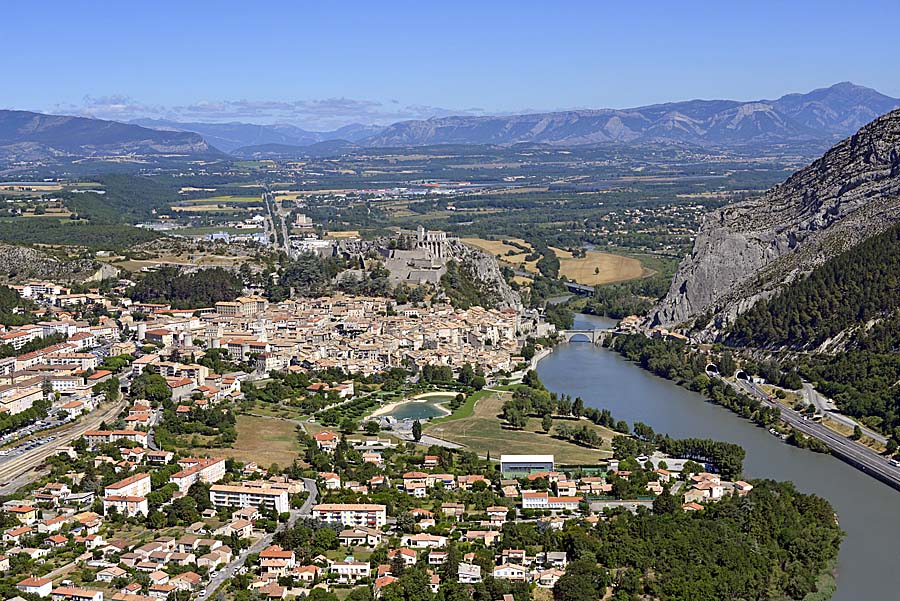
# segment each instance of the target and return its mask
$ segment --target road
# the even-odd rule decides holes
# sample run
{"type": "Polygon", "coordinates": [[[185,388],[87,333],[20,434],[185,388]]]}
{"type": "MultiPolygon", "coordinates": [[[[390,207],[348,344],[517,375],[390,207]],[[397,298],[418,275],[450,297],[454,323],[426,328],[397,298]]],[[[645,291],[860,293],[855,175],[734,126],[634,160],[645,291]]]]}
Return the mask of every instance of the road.
{"type": "Polygon", "coordinates": [[[284,251],[289,258],[291,256],[290,241],[288,229],[286,224],[277,211],[278,206],[276,202],[273,194],[266,189],[264,193],[265,204],[267,211],[267,219],[266,234],[271,235],[275,237],[273,245],[276,249],[284,251]],[[277,230],[280,224],[282,243],[279,245],[277,230]]]}
{"type": "MultiPolygon", "coordinates": [[[[260,552],[272,544],[274,533],[265,535],[248,548],[236,555],[232,561],[217,572],[207,585],[207,595],[199,595],[198,600],[210,597],[223,585],[225,581],[236,573],[244,564],[248,555],[260,552]]],[[[293,526],[300,517],[310,517],[312,513],[312,508],[318,501],[318,490],[315,480],[303,477],[304,486],[310,495],[299,509],[291,509],[290,517],[286,523],[279,523],[276,533],[293,526]]]]}
{"type": "Polygon", "coordinates": [[[804,382],[802,386],[803,394],[809,404],[813,404],[816,408],[817,412],[827,416],[827,418],[851,428],[859,425],[864,435],[877,441],[882,444],[886,444],[887,438],[879,433],[875,432],[852,418],[839,412],[834,402],[816,391],[812,384],[808,382],[804,382]]]}
{"type": "Polygon", "coordinates": [[[110,406],[93,411],[79,422],[63,428],[52,434],[57,437],[53,442],[43,445],[5,462],[0,467],[0,495],[7,495],[12,493],[35,478],[33,471],[49,457],[57,452],[57,448],[67,444],[79,437],[87,430],[97,429],[102,421],[114,420],[127,404],[124,398],[110,406]]]}
{"type": "Polygon", "coordinates": [[[779,408],[782,420],[792,427],[808,436],[814,437],[825,443],[837,457],[900,491],[900,467],[893,465],[882,456],[863,445],[847,438],[831,430],[819,423],[805,418],[800,413],[769,400],[768,395],[755,384],[738,379],[737,383],[728,382],[740,391],[746,392],[758,398],[766,405],[779,408]]]}

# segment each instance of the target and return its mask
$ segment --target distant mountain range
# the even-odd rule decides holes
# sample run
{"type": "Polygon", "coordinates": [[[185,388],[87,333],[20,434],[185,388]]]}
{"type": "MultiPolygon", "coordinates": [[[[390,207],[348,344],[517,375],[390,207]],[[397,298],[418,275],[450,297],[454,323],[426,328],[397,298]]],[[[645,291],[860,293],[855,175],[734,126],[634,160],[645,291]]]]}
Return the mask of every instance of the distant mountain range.
{"type": "Polygon", "coordinates": [[[199,135],[191,132],[162,131],[119,122],[80,117],[48,115],[26,111],[0,110],[0,159],[13,160],[45,160],[131,154],[148,155],[163,155],[176,154],[197,155],[220,154],[199,135]]]}
{"type": "Polygon", "coordinates": [[[789,94],[778,99],[746,102],[723,100],[695,100],[619,110],[613,109],[581,110],[509,116],[479,117],[453,117],[399,122],[360,142],[367,146],[386,147],[443,144],[510,144],[527,142],[569,146],[610,142],[673,141],[710,146],[729,146],[835,140],[845,137],[880,115],[900,106],[900,99],[891,98],[871,89],[845,82],[803,94],[789,94]]]}
{"type": "Polygon", "coordinates": [[[695,100],[627,109],[580,110],[507,116],[470,117],[462,116],[398,122],[389,126],[352,124],[333,131],[314,132],[291,125],[264,125],[241,123],[187,123],[168,120],[142,119],[127,123],[77,117],[45,115],[33,112],[0,110],[0,160],[37,160],[126,154],[161,155],[170,154],[211,155],[222,151],[244,158],[286,158],[300,156],[326,156],[353,151],[363,147],[402,147],[406,146],[547,144],[561,146],[613,143],[669,142],[724,148],[756,146],[815,144],[826,147],[849,135],[878,116],[900,107],[900,101],[870,89],[845,82],[803,94],[790,94],[777,99],[746,102],[726,100],[695,100]]]}
{"type": "Polygon", "coordinates": [[[288,124],[262,125],[236,122],[228,123],[213,123],[183,122],[155,119],[136,119],[129,123],[166,131],[186,131],[198,133],[213,146],[229,154],[240,147],[257,147],[274,144],[284,147],[304,147],[332,140],[343,140],[349,142],[356,142],[375,135],[384,129],[383,126],[356,124],[347,125],[336,130],[323,132],[310,131],[288,124]]]}

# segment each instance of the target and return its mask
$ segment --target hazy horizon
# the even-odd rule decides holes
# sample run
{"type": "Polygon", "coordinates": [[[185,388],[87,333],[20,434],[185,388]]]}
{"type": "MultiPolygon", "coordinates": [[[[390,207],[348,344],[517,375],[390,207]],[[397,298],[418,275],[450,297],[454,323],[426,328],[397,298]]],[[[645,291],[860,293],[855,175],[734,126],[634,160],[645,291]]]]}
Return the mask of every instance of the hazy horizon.
{"type": "Polygon", "coordinates": [[[238,2],[209,4],[161,2],[150,6],[85,6],[48,1],[38,21],[21,4],[3,8],[8,23],[6,51],[0,61],[7,78],[0,92],[0,107],[121,120],[148,118],[211,122],[287,123],[308,129],[325,130],[353,123],[378,124],[451,115],[497,115],[589,108],[629,108],[690,99],[766,100],[848,81],[898,98],[900,85],[891,62],[894,34],[900,22],[900,5],[872,0],[848,10],[841,2],[819,2],[814,12],[803,6],[763,2],[745,7],[737,18],[728,7],[695,2],[650,11],[580,2],[550,9],[538,3],[495,4],[455,3],[450,7],[397,3],[387,6],[351,2],[338,12],[324,6],[287,3],[249,12],[238,2]]]}

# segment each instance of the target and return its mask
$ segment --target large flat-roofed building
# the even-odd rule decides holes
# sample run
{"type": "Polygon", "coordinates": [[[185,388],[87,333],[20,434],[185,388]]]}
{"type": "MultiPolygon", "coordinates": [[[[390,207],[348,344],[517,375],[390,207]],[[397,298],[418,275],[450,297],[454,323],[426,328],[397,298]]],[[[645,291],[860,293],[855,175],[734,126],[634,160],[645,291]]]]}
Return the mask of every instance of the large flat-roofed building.
{"type": "Polygon", "coordinates": [[[386,522],[386,506],[377,504],[344,504],[328,503],[316,505],[313,509],[313,517],[326,522],[339,522],[346,526],[365,526],[375,528],[383,526],[386,522]]]}
{"type": "Polygon", "coordinates": [[[273,508],[276,512],[282,513],[290,510],[287,490],[269,488],[234,485],[213,485],[210,490],[210,500],[214,506],[241,507],[266,507],[273,508]]]}
{"type": "Polygon", "coordinates": [[[527,474],[545,471],[550,472],[554,471],[555,464],[553,455],[504,455],[501,455],[501,472],[504,474],[527,474]]]}

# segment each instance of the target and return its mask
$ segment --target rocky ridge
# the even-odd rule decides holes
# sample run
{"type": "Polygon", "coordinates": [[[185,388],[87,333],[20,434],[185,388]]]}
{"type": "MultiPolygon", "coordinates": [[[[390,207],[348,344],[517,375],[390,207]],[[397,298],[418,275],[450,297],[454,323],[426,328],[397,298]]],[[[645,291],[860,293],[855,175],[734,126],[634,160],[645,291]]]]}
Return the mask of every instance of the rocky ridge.
{"type": "Polygon", "coordinates": [[[71,283],[96,280],[102,277],[111,277],[116,271],[109,272],[109,267],[97,261],[89,259],[78,259],[74,258],[60,259],[37,249],[6,244],[0,244],[0,280],[9,283],[14,283],[37,279],[71,283]]]}
{"type": "Polygon", "coordinates": [[[694,327],[703,339],[712,339],[739,314],[828,259],[881,232],[900,219],[900,110],[895,110],[873,121],[829,150],[824,156],[760,197],[714,211],[706,217],[690,254],[681,263],[668,292],[652,316],[653,324],[694,327]]]}

